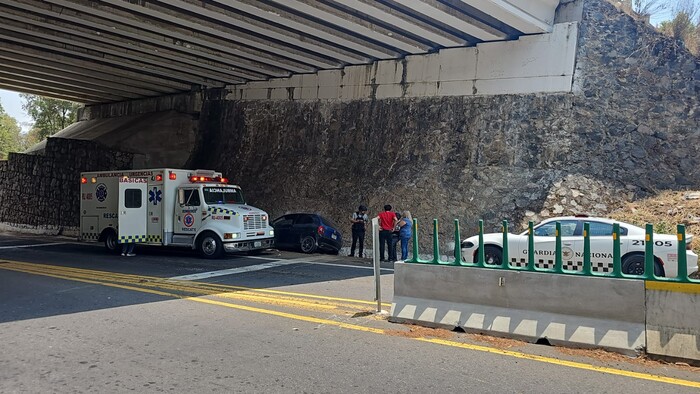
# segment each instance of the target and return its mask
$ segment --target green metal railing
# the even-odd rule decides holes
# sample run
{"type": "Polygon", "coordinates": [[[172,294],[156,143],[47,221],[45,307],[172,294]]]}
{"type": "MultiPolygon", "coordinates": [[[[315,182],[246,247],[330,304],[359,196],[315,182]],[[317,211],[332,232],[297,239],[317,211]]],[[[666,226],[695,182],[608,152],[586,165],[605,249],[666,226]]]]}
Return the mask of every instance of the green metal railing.
{"type": "Polygon", "coordinates": [[[432,260],[424,260],[419,257],[418,234],[419,224],[417,219],[413,219],[413,255],[405,262],[412,263],[459,266],[549,273],[571,275],[602,277],[638,279],[700,284],[700,280],[690,279],[687,272],[686,240],[685,225],[677,225],[677,276],[673,278],[658,277],[655,272],[655,268],[658,264],[654,255],[654,247],[653,224],[647,224],[645,229],[643,273],[639,275],[623,273],[621,249],[621,233],[619,223],[613,223],[612,244],[612,262],[613,268],[610,273],[593,272],[591,258],[590,224],[585,222],[583,228],[583,256],[571,256],[567,261],[576,261],[577,257],[582,257],[583,263],[581,270],[571,270],[564,267],[561,226],[559,222],[555,222],[555,252],[553,268],[542,268],[537,266],[535,254],[534,224],[531,220],[528,224],[527,239],[528,243],[527,256],[527,262],[521,267],[511,265],[510,260],[508,221],[502,220],[502,239],[501,260],[500,264],[490,261],[486,261],[484,238],[484,220],[478,220],[478,249],[473,262],[467,262],[468,256],[462,256],[460,227],[458,219],[454,220],[454,233],[455,245],[453,261],[442,261],[439,249],[439,228],[437,219],[433,220],[432,242],[433,246],[432,260]]]}

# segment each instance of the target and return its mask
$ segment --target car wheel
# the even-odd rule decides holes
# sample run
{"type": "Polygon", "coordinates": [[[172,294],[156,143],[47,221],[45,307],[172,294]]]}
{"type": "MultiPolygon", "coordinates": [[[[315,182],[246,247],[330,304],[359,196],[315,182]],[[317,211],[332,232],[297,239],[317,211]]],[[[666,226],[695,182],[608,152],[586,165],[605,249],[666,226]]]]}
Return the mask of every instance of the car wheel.
{"type": "MultiPolygon", "coordinates": [[[[484,261],[486,265],[501,265],[502,261],[502,251],[499,247],[490,245],[486,245],[484,248],[484,261]]],[[[475,253],[475,262],[478,262],[479,250],[477,249],[475,253]]]]}
{"type": "MultiPolygon", "coordinates": [[[[644,275],[645,267],[645,260],[644,255],[640,254],[632,254],[634,255],[625,256],[622,260],[622,273],[629,275],[644,275]]],[[[655,276],[660,277],[664,277],[664,271],[659,263],[655,258],[654,267],[654,272],[655,276]]]]}
{"type": "Polygon", "coordinates": [[[117,241],[117,236],[115,232],[113,231],[109,231],[109,229],[105,235],[104,241],[104,245],[107,251],[114,254],[118,253],[119,249],[119,245],[117,241]]]}
{"type": "Polygon", "coordinates": [[[211,232],[206,232],[199,236],[197,244],[197,248],[199,252],[202,257],[212,259],[219,258],[223,253],[223,245],[221,239],[215,234],[211,232]]]}
{"type": "Polygon", "coordinates": [[[317,248],[317,243],[314,237],[310,236],[306,236],[301,239],[300,244],[300,245],[302,252],[307,253],[313,253],[317,248]]]}

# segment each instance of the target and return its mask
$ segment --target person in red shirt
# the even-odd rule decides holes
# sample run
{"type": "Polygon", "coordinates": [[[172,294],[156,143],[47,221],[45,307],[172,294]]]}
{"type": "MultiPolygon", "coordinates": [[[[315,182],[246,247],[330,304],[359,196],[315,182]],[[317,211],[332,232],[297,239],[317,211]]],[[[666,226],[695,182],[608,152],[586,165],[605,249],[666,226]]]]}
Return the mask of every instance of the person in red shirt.
{"type": "Polygon", "coordinates": [[[379,234],[380,250],[380,261],[384,262],[385,261],[385,248],[391,257],[389,249],[391,245],[391,241],[392,233],[398,220],[394,212],[392,212],[392,206],[388,204],[384,206],[384,212],[381,212],[378,216],[380,228],[379,234]]]}

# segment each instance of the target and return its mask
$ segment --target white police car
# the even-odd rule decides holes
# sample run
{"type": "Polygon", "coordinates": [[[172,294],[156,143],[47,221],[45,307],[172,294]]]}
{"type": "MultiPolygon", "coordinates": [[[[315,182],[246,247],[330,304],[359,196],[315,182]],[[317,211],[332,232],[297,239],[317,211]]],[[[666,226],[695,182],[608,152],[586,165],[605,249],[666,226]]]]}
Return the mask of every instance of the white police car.
{"type": "MultiPolygon", "coordinates": [[[[556,221],[561,223],[562,258],[564,270],[583,271],[583,227],[585,222],[590,223],[591,264],[593,272],[608,273],[613,271],[613,223],[620,223],[620,245],[622,272],[626,274],[642,275],[644,271],[645,229],[629,224],[604,218],[578,217],[558,217],[545,220],[534,227],[534,248],[535,264],[538,268],[549,269],[554,268],[555,260],[555,237],[556,221]]],[[[656,276],[677,277],[678,253],[677,249],[678,241],[676,235],[660,234],[653,234],[655,262],[655,272],[656,276]]],[[[521,267],[528,265],[528,231],[518,234],[508,234],[509,265],[521,267]]],[[[498,233],[484,234],[484,242],[485,264],[500,265],[502,261],[503,233],[498,233]]],[[[461,243],[462,259],[466,262],[478,262],[478,235],[466,239],[461,243]]],[[[691,249],[692,235],[686,235],[686,252],[688,274],[698,270],[698,257],[691,249]]]]}

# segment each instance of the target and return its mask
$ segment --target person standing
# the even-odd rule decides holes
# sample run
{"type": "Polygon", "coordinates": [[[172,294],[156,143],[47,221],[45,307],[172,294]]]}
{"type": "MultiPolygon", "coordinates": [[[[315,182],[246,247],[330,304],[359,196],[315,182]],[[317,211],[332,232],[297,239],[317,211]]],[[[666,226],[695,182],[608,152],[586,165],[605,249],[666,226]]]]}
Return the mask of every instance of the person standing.
{"type": "Polygon", "coordinates": [[[400,240],[399,233],[400,231],[399,222],[401,219],[401,215],[399,212],[395,212],[396,219],[396,223],[393,230],[391,238],[389,257],[389,261],[398,261],[397,254],[397,246],[400,240]]]}
{"type": "Polygon", "coordinates": [[[122,243],[122,251],[121,256],[124,256],[131,257],[135,256],[135,253],[133,253],[135,245],[135,243],[122,243]]]}
{"type": "Polygon", "coordinates": [[[358,211],[353,213],[351,218],[352,226],[351,228],[352,232],[352,241],[351,250],[349,256],[353,256],[356,248],[356,244],[359,243],[358,257],[363,258],[363,248],[364,240],[368,218],[366,213],[367,209],[363,204],[358,207],[358,211]]]}
{"type": "Polygon", "coordinates": [[[390,250],[392,233],[397,222],[396,216],[394,212],[392,212],[392,206],[388,204],[384,206],[384,211],[379,214],[378,216],[380,228],[379,234],[380,250],[380,261],[384,262],[389,260],[385,260],[385,249],[391,255],[390,250]]]}
{"type": "Polygon", "coordinates": [[[403,261],[407,260],[408,256],[408,244],[410,239],[412,235],[412,219],[410,211],[404,211],[401,219],[398,224],[399,228],[400,226],[399,236],[401,244],[401,260],[403,261]]]}

